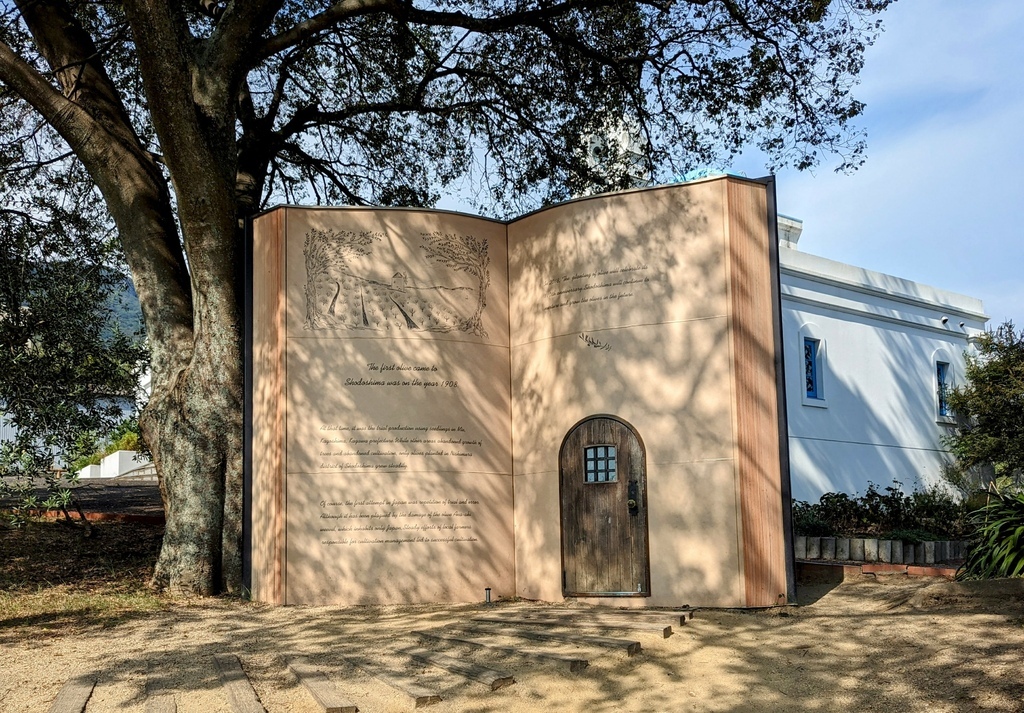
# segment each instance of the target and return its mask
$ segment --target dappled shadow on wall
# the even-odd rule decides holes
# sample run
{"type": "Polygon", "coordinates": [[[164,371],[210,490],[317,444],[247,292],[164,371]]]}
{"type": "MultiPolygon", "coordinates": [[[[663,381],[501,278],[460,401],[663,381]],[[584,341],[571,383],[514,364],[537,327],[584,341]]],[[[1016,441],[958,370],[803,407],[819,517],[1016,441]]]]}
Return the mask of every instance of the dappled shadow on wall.
{"type": "MultiPolygon", "coordinates": [[[[693,192],[629,194],[618,199],[567,205],[510,227],[513,417],[515,452],[518,562],[537,571],[538,578],[556,581],[559,569],[558,448],[566,432],[578,421],[594,414],[613,414],[633,424],[647,448],[653,590],[660,593],[680,582],[701,601],[738,601],[737,505],[733,466],[734,450],[726,261],[721,186],[708,184],[693,192]]],[[[773,354],[758,354],[772,369],[773,354]]]]}
{"type": "MultiPolygon", "coordinates": [[[[847,315],[843,329],[858,336],[856,340],[848,339],[843,344],[857,343],[856,352],[841,353],[837,344],[830,344],[825,385],[828,408],[801,405],[802,362],[787,363],[791,454],[794,465],[794,497],[814,501],[825,492],[863,492],[871,482],[883,489],[898,480],[907,490],[940,482],[942,464],[948,459],[939,439],[948,433],[947,427],[936,422],[934,368],[931,356],[935,348],[950,345],[949,341],[908,328],[847,315]]],[[[815,317],[813,308],[802,307],[804,316],[815,317]]],[[[818,319],[832,318],[822,311],[818,319]]]]}

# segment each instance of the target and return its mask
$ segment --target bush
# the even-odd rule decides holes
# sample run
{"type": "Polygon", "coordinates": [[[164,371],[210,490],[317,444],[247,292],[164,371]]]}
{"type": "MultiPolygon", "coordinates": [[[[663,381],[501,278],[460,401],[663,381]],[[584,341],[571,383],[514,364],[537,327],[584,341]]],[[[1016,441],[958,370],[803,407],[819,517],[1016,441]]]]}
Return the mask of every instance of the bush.
{"type": "Polygon", "coordinates": [[[1024,358],[1024,330],[1017,330],[1009,320],[997,328],[980,336],[977,342],[977,355],[967,355],[966,384],[951,391],[948,396],[949,407],[956,414],[957,422],[954,432],[943,440],[956,460],[944,474],[949,482],[966,493],[988,489],[991,484],[1001,491],[1024,492],[1024,358]]]}
{"type": "Polygon", "coordinates": [[[972,513],[971,520],[973,530],[970,547],[965,563],[957,574],[957,579],[981,579],[1024,576],[1024,493],[1005,493],[993,492],[988,504],[972,513]]]}
{"type": "Polygon", "coordinates": [[[794,501],[792,508],[792,519],[794,531],[802,535],[817,536],[828,536],[833,534],[831,525],[822,519],[817,511],[815,506],[803,501],[794,501]]]}
{"type": "Polygon", "coordinates": [[[947,492],[939,490],[916,491],[909,495],[904,494],[898,480],[880,492],[872,482],[863,496],[852,496],[844,493],[825,493],[816,505],[796,500],[793,505],[793,525],[795,534],[814,536],[881,536],[908,541],[921,541],[930,539],[961,538],[967,531],[967,507],[947,492]]]}

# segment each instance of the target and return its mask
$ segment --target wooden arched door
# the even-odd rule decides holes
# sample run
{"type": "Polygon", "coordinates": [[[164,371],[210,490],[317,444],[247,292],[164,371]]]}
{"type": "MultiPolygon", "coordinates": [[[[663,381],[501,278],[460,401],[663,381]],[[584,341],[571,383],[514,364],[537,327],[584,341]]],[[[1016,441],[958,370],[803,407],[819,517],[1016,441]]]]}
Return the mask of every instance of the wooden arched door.
{"type": "Polygon", "coordinates": [[[650,596],[645,450],[642,441],[631,425],[613,416],[601,415],[588,418],[575,425],[564,438],[559,456],[560,502],[564,596],[650,596]]]}

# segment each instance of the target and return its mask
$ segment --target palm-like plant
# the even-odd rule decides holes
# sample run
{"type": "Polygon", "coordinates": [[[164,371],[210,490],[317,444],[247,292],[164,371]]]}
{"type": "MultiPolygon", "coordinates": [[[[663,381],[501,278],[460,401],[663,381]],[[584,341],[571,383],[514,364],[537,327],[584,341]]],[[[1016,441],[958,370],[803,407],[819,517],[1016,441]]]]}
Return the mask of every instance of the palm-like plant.
{"type": "Polygon", "coordinates": [[[974,532],[966,561],[957,574],[957,579],[982,579],[1024,576],[1024,493],[1004,493],[993,491],[987,504],[972,514],[971,521],[974,532]]]}

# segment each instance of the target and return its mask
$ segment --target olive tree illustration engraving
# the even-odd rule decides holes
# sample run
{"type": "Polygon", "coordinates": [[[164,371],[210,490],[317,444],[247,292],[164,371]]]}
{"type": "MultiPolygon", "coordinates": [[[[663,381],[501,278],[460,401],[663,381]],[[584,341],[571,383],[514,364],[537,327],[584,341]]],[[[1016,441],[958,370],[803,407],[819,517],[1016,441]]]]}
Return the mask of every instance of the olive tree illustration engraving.
{"type": "Polygon", "coordinates": [[[423,234],[424,242],[423,247],[428,258],[432,259],[454,271],[463,271],[477,278],[478,282],[477,306],[473,316],[460,325],[460,330],[484,337],[488,335],[482,327],[482,314],[486,304],[486,290],[490,283],[488,241],[469,235],[448,234],[437,231],[423,234]]]}
{"type": "Polygon", "coordinates": [[[384,280],[352,271],[351,257],[373,255],[375,243],[384,239],[384,233],[327,229],[312,229],[306,233],[304,248],[306,276],[305,294],[306,306],[305,330],[407,330],[443,333],[457,331],[487,337],[482,325],[482,314],[486,304],[486,291],[490,283],[488,241],[471,236],[437,233],[423,233],[425,257],[452,271],[465,273],[475,279],[475,285],[416,284],[406,269],[392,263],[392,277],[384,280]]]}
{"type": "Polygon", "coordinates": [[[307,280],[305,289],[306,307],[305,329],[325,328],[323,307],[326,303],[326,314],[333,317],[342,285],[339,272],[347,272],[347,255],[370,255],[372,242],[382,240],[381,233],[348,231],[311,229],[305,236],[304,251],[307,280]]]}

